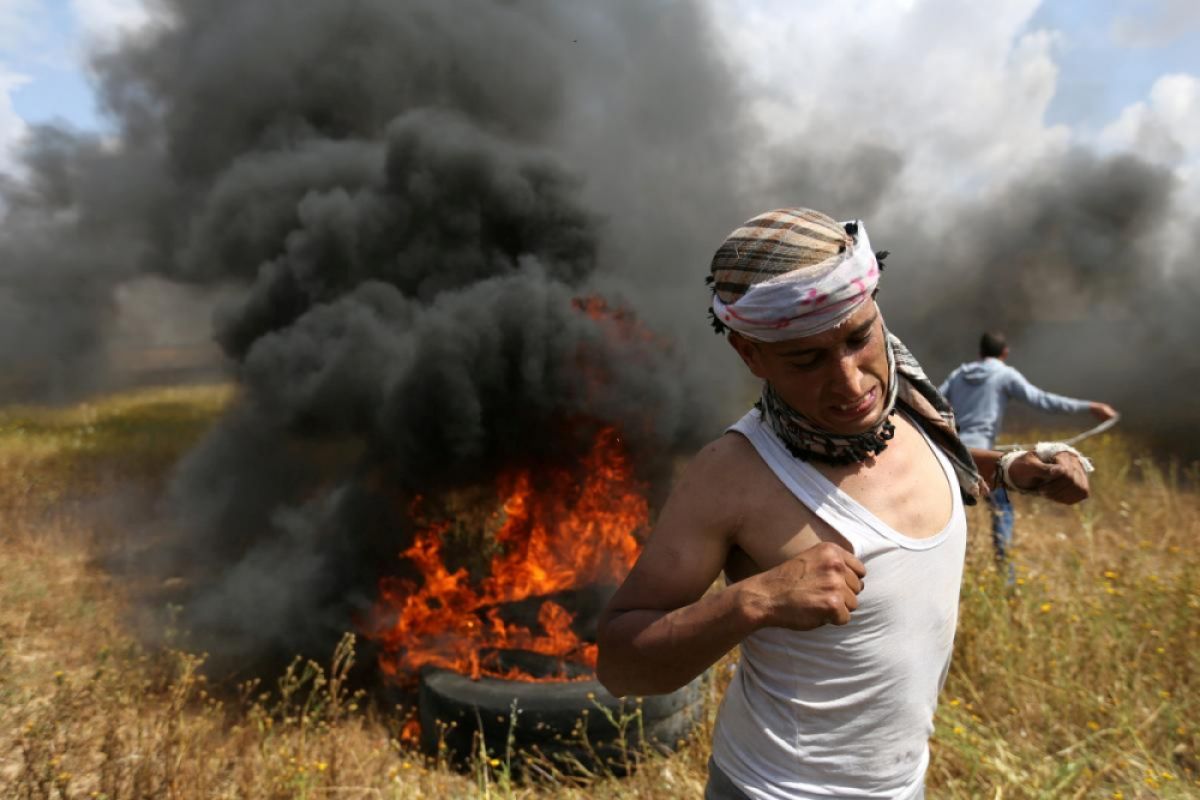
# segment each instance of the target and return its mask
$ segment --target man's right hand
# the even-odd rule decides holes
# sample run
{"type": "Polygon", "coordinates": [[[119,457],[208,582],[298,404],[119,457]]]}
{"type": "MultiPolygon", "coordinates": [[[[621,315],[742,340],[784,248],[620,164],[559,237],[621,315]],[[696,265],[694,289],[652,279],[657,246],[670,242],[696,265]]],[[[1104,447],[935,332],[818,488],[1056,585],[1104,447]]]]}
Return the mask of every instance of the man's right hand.
{"type": "Polygon", "coordinates": [[[866,570],[862,562],[843,547],[830,542],[822,542],[786,561],[747,580],[754,583],[753,590],[756,601],[763,604],[764,613],[762,626],[787,628],[795,630],[811,630],[828,623],[843,625],[849,622],[851,613],[858,607],[857,596],[862,589],[866,570]]]}
{"type": "Polygon", "coordinates": [[[1101,421],[1106,421],[1119,415],[1114,408],[1107,404],[1100,402],[1090,402],[1089,407],[1090,413],[1101,421]]]}

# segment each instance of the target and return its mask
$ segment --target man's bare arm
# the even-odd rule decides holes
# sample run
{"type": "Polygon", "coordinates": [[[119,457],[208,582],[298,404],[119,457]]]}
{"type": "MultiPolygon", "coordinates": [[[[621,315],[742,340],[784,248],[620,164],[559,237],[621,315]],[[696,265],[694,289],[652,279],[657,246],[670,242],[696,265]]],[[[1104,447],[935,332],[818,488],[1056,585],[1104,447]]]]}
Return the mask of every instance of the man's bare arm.
{"type": "Polygon", "coordinates": [[[759,627],[763,612],[743,585],[735,584],[673,611],[613,607],[606,612],[600,626],[597,678],[615,696],[661,694],[675,690],[697,676],[759,627]]]}
{"type": "Polygon", "coordinates": [[[844,624],[857,606],[856,595],[861,589],[862,564],[842,548],[829,543],[818,545],[781,565],[705,595],[721,572],[740,525],[736,479],[726,468],[729,447],[747,446],[720,440],[705,450],[689,467],[665,506],[640,558],[602,616],[599,628],[598,678],[614,695],[666,693],[684,685],[757,629],[771,625],[807,630],[828,622],[844,624]]]}

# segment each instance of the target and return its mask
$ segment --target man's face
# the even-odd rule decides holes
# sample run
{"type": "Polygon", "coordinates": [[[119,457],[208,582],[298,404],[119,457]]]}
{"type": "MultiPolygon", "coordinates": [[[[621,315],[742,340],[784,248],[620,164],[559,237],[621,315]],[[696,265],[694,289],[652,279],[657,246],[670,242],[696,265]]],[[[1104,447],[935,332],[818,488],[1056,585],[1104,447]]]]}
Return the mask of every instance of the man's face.
{"type": "Polygon", "coordinates": [[[888,385],[888,371],[882,319],[875,301],[868,301],[838,328],[811,336],[780,342],[755,342],[735,333],[729,340],[753,374],[771,384],[781,399],[820,428],[843,435],[865,432],[878,424],[884,410],[888,385]]]}

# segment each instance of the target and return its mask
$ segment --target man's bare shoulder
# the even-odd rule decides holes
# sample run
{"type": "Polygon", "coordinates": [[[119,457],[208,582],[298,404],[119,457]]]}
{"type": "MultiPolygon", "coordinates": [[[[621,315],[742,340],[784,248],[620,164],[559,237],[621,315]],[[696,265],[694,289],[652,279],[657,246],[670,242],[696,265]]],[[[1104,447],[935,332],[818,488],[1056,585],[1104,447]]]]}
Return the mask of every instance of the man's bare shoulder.
{"type": "Polygon", "coordinates": [[[726,482],[734,475],[747,469],[765,469],[765,465],[752,444],[741,433],[729,432],[706,444],[693,458],[687,468],[687,472],[692,472],[699,478],[717,479],[726,482]]]}
{"type": "Polygon", "coordinates": [[[739,433],[727,433],[706,445],[696,454],[683,471],[673,493],[678,498],[707,509],[716,516],[741,517],[749,494],[756,488],[760,491],[764,480],[772,480],[769,470],[750,442],[739,433]]]}

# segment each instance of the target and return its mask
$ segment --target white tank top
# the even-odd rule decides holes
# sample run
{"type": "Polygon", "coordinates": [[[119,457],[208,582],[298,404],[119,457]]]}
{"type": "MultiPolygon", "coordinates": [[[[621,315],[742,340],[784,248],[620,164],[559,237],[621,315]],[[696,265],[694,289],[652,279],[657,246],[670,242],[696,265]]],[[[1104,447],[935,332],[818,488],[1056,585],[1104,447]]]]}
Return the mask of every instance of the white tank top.
{"type": "Polygon", "coordinates": [[[713,760],[750,798],[780,800],[803,798],[922,798],[937,697],[948,670],[953,644],[966,541],[966,521],[954,469],[940,450],[925,438],[941,466],[954,503],[945,529],[930,538],[913,539],[891,528],[807,464],[792,456],[754,409],[729,429],[746,436],[772,471],[803,504],[845,538],[868,570],[865,585],[849,624],[801,632],[778,628],[763,628],[741,642],[741,661],[721,706],[713,735],[713,760]]]}

